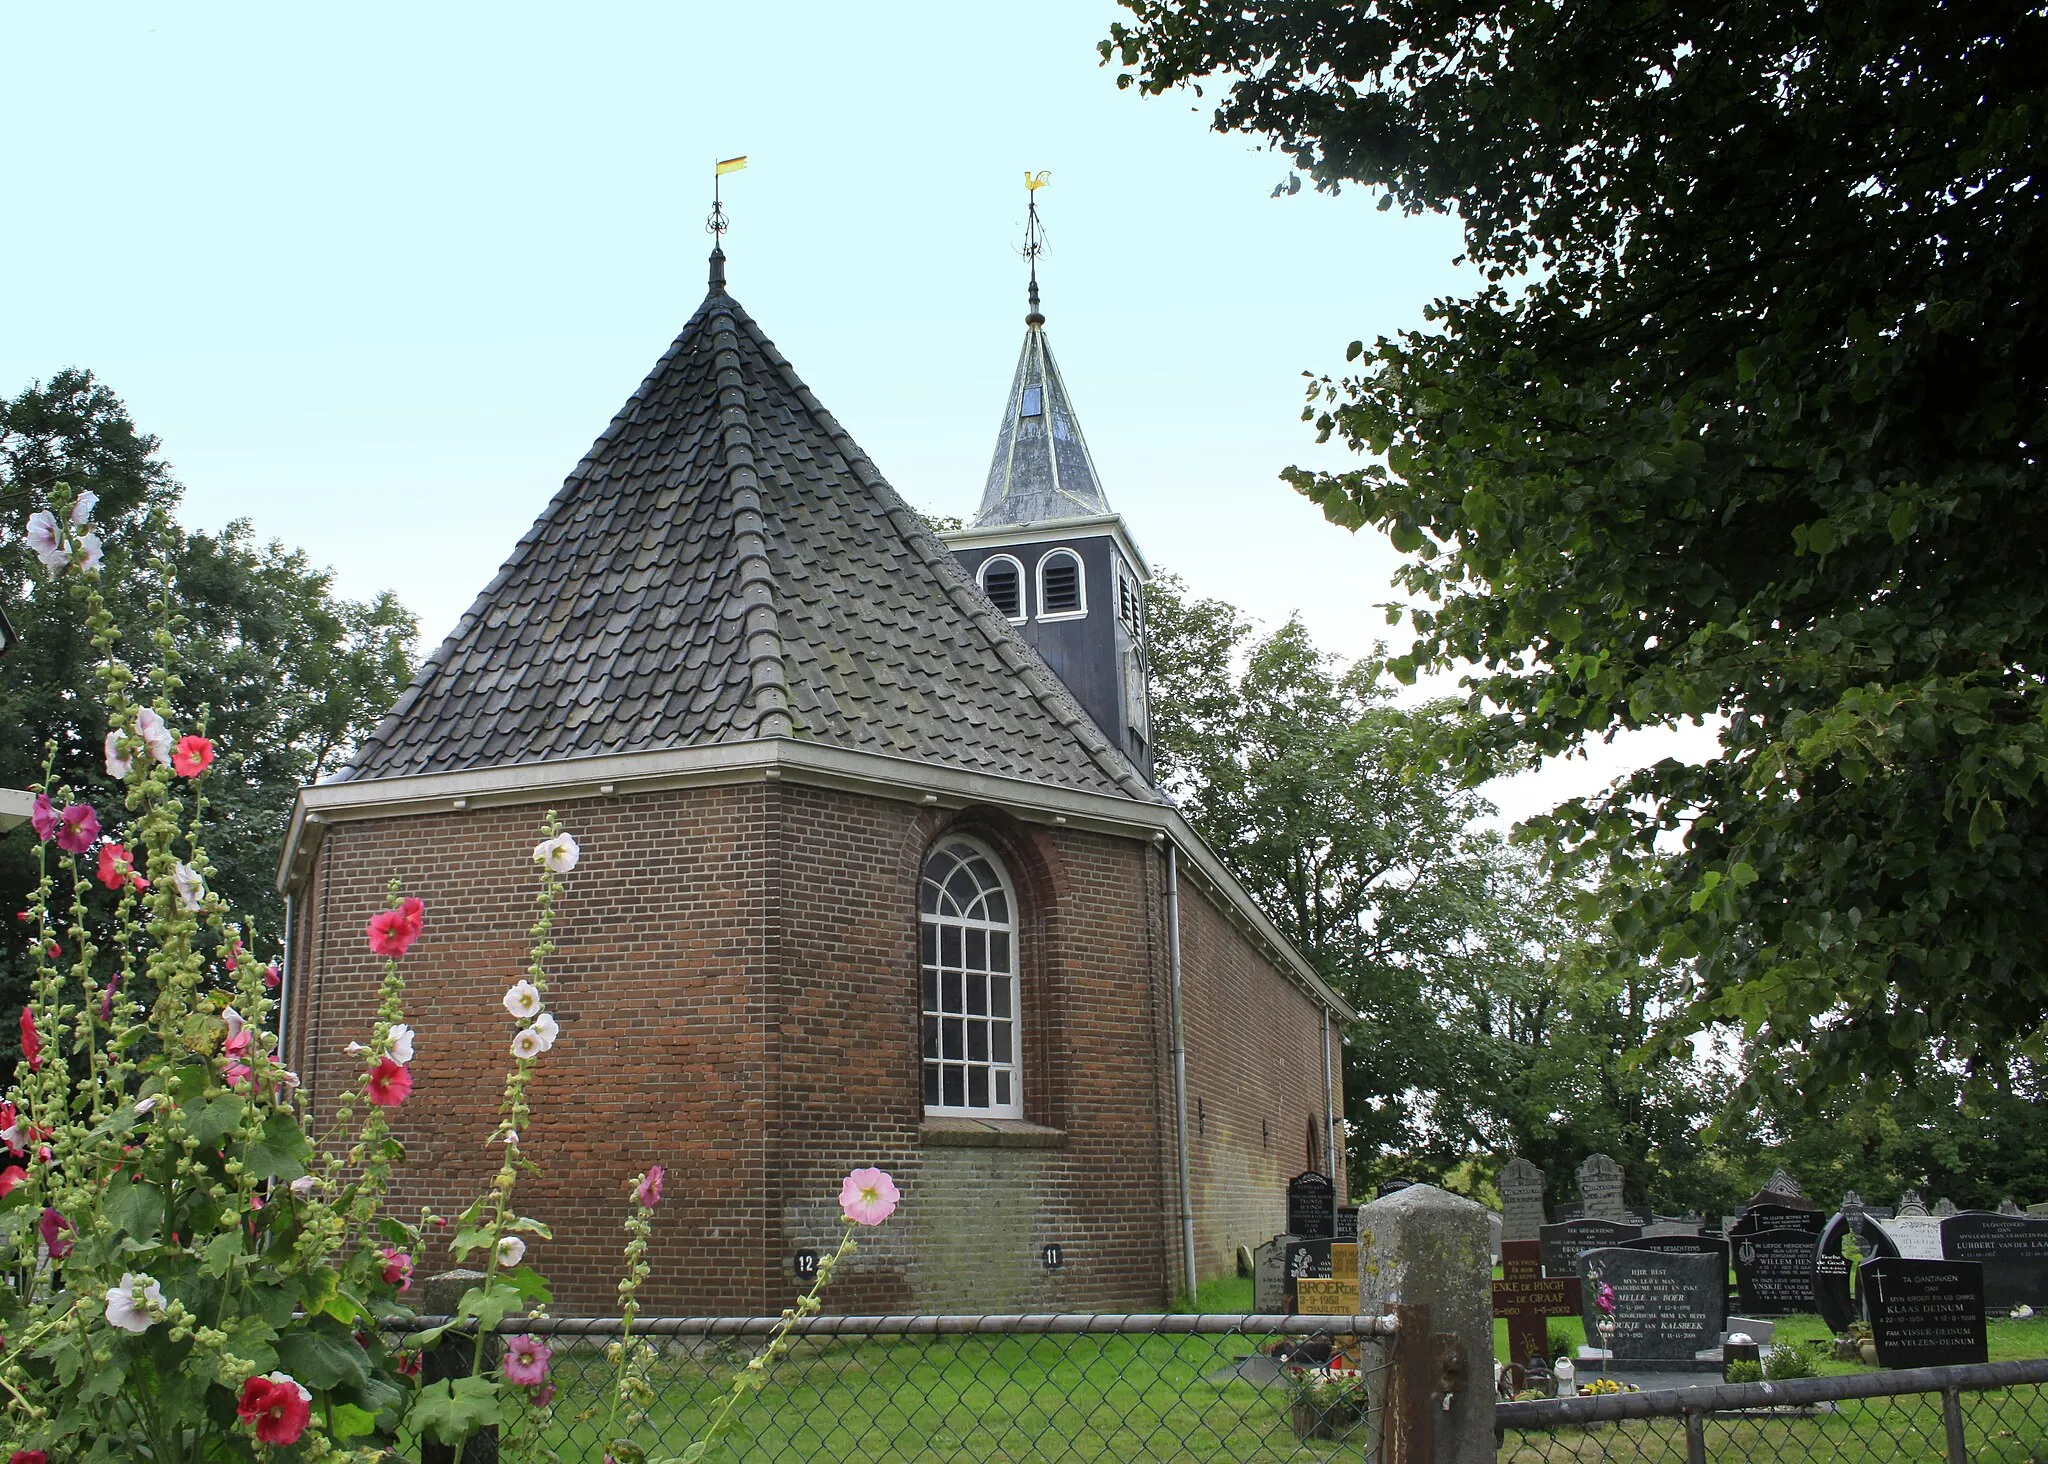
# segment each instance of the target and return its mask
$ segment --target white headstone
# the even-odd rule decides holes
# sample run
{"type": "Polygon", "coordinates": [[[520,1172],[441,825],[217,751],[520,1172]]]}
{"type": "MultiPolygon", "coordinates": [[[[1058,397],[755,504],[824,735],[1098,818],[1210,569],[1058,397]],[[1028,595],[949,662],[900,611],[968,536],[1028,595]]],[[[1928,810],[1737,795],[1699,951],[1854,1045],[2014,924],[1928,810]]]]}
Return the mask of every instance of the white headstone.
{"type": "Polygon", "coordinates": [[[1623,1200],[1624,1172],[1618,1162],[1604,1154],[1595,1153],[1587,1157],[1577,1168],[1576,1177],[1582,1201],[1584,1218],[1629,1223],[1630,1217],[1623,1200]]]}
{"type": "Polygon", "coordinates": [[[1935,1218],[1947,1218],[1960,1213],[1953,1202],[1944,1197],[1938,1199],[1932,1213],[1935,1218]]]}
{"type": "Polygon", "coordinates": [[[1943,1260],[1939,1219],[1923,1212],[1916,1215],[1901,1214],[1878,1223],[1897,1247],[1902,1257],[1919,1260],[1943,1260]]]}
{"type": "Polygon", "coordinates": [[[1518,1156],[1504,1164],[1497,1178],[1497,1186],[1502,1197],[1503,1238],[1509,1240],[1536,1240],[1542,1225],[1548,1222],[1544,1206],[1546,1178],[1544,1172],[1527,1159],[1518,1156]]]}

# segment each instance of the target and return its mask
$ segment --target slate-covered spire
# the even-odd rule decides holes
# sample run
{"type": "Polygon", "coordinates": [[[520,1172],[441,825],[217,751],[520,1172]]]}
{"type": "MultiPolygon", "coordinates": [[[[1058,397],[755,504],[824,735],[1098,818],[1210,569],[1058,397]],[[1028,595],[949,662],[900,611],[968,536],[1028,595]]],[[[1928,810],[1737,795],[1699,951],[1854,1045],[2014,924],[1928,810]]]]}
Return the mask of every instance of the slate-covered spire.
{"type": "Polygon", "coordinates": [[[1050,348],[1037,305],[1034,279],[1032,310],[980,508],[973,521],[973,527],[1032,524],[1098,516],[1111,511],[1050,348]]]}

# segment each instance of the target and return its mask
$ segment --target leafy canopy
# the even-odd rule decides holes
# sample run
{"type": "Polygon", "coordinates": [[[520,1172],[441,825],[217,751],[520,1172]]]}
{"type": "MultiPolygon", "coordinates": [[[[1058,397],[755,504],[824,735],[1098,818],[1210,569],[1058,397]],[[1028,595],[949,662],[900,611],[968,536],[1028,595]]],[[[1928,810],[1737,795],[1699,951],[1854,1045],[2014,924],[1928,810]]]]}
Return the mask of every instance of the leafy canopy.
{"type": "Polygon", "coordinates": [[[1934,1063],[1995,1078],[2014,1051],[2039,1059],[2048,1000],[2048,506],[2039,458],[2048,404],[2041,55],[2048,19],[2030,6],[1548,4],[1207,0],[1123,0],[1133,15],[1102,48],[1147,93],[1223,77],[1216,127],[1264,134],[1327,188],[1362,182],[1405,211],[1456,211],[1476,288],[1431,307],[1426,328],[1351,346],[1354,374],[1314,385],[1308,415],[1370,460],[1349,473],[1287,473],[1339,525],[1380,527],[1403,552],[1415,643],[1400,670],[1467,668],[1475,719],[1456,739],[1467,778],[1514,754],[1550,757],[1627,729],[1714,718],[1722,746],[1703,766],[1659,763],[1547,821],[1560,846],[1597,849],[1624,893],[1614,928],[1635,950],[1697,960],[1701,992],[1673,1030],[1730,1020],[1748,1032],[1765,1074],[1884,1092],[1934,1063]]]}

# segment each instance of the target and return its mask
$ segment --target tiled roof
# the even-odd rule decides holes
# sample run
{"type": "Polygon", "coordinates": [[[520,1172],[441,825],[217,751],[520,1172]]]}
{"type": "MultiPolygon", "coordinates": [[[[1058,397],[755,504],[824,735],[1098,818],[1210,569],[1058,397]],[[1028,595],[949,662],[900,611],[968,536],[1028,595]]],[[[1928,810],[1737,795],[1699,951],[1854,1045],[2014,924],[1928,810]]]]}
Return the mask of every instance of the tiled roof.
{"type": "Polygon", "coordinates": [[[722,258],[714,257],[712,292],[341,777],[362,780],[783,736],[1153,802],[1159,796],[1103,737],[1045,664],[988,604],[722,285],[722,258]]]}
{"type": "Polygon", "coordinates": [[[1102,515],[1111,511],[1036,310],[1030,318],[984,493],[973,527],[1030,524],[1102,515]]]}

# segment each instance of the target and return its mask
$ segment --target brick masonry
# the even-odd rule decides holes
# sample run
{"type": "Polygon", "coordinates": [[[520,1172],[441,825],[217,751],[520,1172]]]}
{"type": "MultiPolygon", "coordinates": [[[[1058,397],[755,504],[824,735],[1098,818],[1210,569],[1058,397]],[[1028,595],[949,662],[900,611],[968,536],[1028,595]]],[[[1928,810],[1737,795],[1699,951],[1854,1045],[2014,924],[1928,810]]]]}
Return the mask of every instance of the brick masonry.
{"type": "MultiPolygon", "coordinates": [[[[897,1218],[871,1233],[828,1295],[834,1311],[982,1311],[1153,1307],[1171,1297],[1179,1272],[1163,856],[1147,842],[1018,821],[995,809],[942,810],[878,796],[765,781],[568,802],[558,811],[585,851],[559,909],[549,1001],[563,1036],[538,1069],[524,1151],[542,1170],[522,1181],[519,1205],[555,1230],[534,1252],[564,1315],[612,1311],[628,1178],[653,1162],[670,1169],[644,1304],[658,1312],[775,1312],[799,1291],[794,1253],[838,1242],[837,1181],[857,1164],[888,1168],[906,1196],[897,1218]],[[919,1079],[916,878],[930,844],[954,830],[976,836],[1001,856],[1020,895],[1026,1121],[999,1131],[922,1118],[919,1079]],[[1042,1248],[1057,1243],[1066,1264],[1048,1271],[1042,1248]]],[[[408,1153],[393,1194],[396,1212],[456,1211],[481,1189],[499,1156],[488,1147],[515,1030],[499,999],[525,965],[540,806],[495,807],[334,824],[297,899],[290,1051],[324,1130],[354,1069],[344,1044],[367,1035],[381,969],[362,936],[394,876],[427,904],[427,931],[405,961],[410,1019],[419,1032],[415,1093],[395,1119],[408,1153]]],[[[1221,904],[1183,879],[1182,922],[1198,1265],[1205,1276],[1231,1270],[1236,1245],[1255,1245],[1280,1227],[1285,1179],[1304,1165],[1306,1128],[1322,1115],[1321,1011],[1222,914],[1221,904]]]]}

